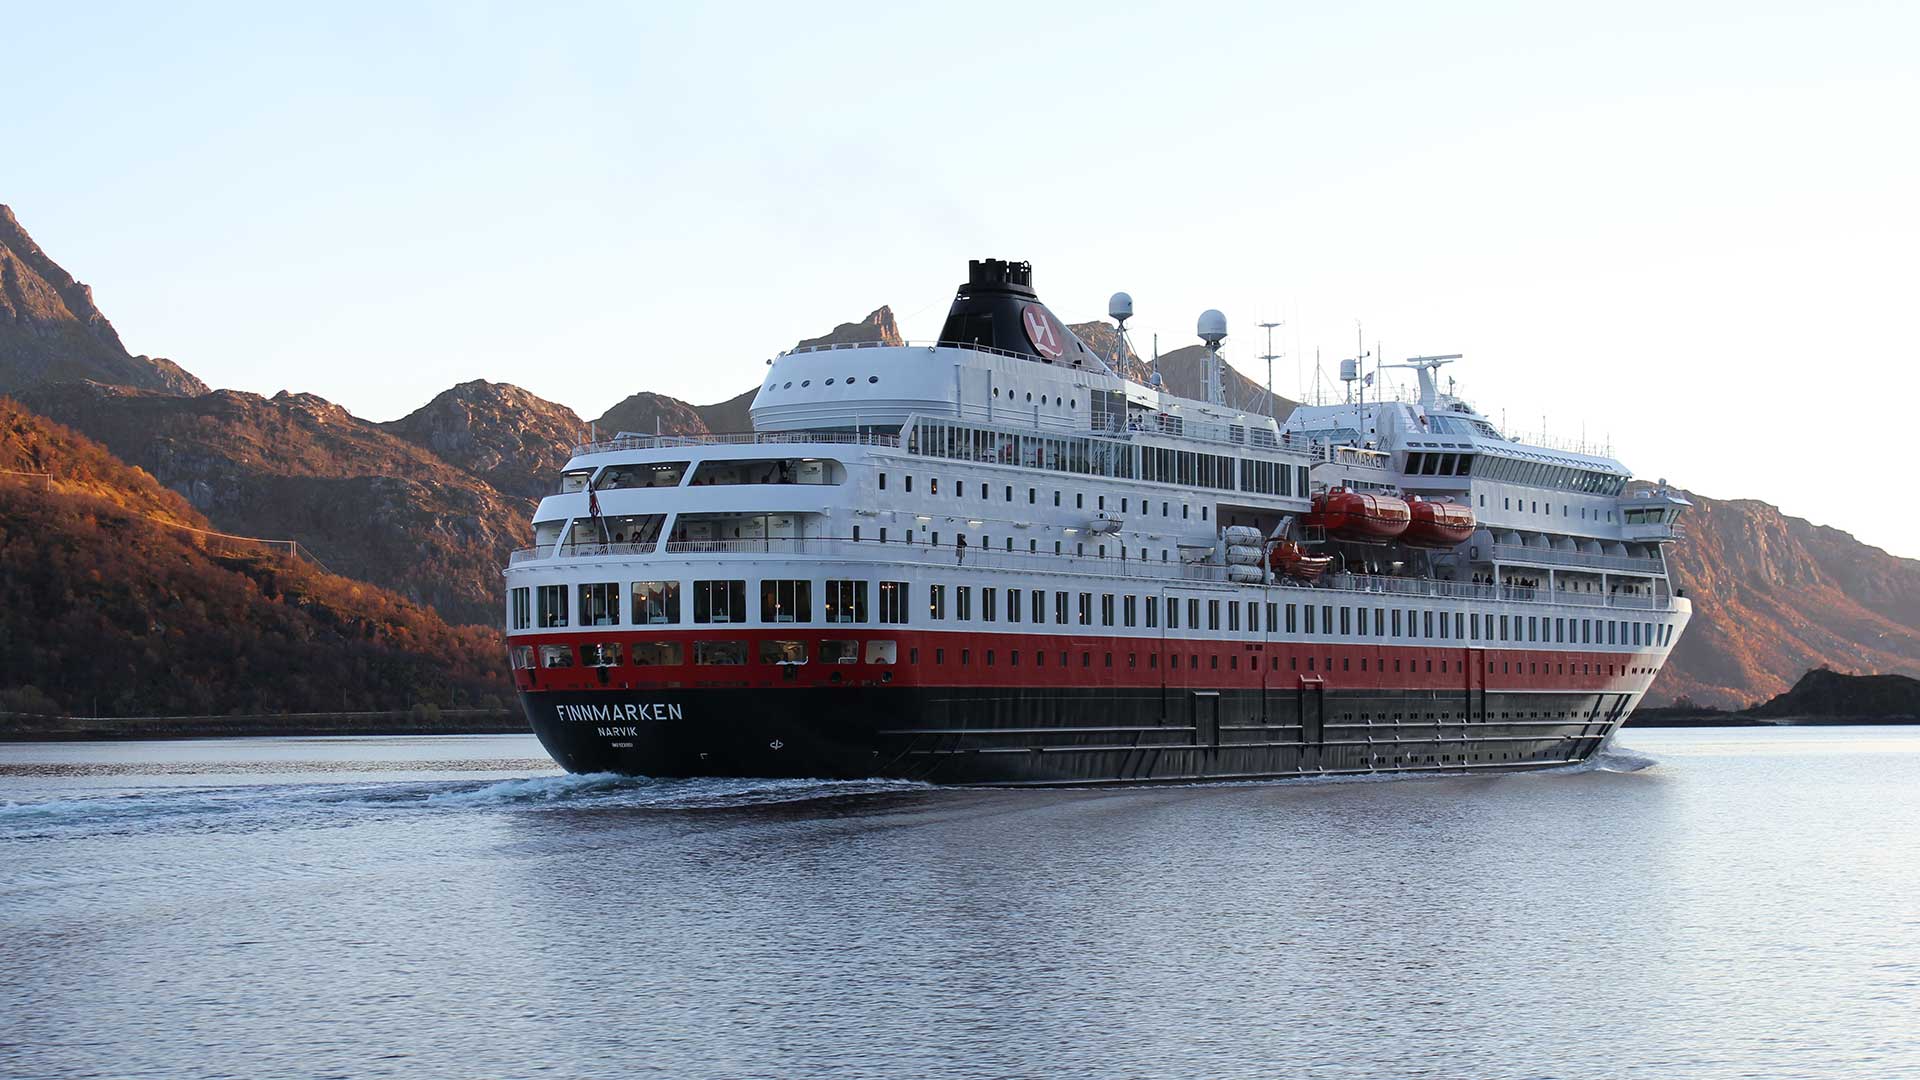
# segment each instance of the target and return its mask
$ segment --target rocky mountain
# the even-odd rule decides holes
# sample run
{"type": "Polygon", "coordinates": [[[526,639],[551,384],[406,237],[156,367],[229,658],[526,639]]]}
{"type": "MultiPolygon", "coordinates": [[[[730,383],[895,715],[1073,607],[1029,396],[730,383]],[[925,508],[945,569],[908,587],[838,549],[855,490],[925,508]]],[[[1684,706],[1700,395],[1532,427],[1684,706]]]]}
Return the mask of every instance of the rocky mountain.
{"type": "Polygon", "coordinates": [[[149,474],[123,464],[103,446],[0,397],[0,572],[0,712],[86,712],[127,715],[382,709],[411,705],[497,705],[510,699],[502,641],[491,627],[450,627],[439,616],[387,591],[330,574],[287,553],[205,534],[214,524],[149,474]]]}
{"type": "Polygon", "coordinates": [[[815,338],[803,339],[796,344],[795,349],[832,345],[877,342],[889,345],[899,345],[905,343],[898,330],[894,314],[889,305],[883,305],[860,321],[840,324],[827,334],[815,338]]]}
{"type": "Polygon", "coordinates": [[[53,262],[28,235],[9,207],[0,204],[0,394],[43,383],[87,379],[175,394],[201,394],[209,388],[169,360],[129,354],[109,321],[94,304],[91,289],[53,262]]]}
{"type": "Polygon", "coordinates": [[[298,539],[334,571],[392,589],[413,602],[429,605],[453,622],[493,625],[500,617],[499,570],[513,549],[531,544],[526,502],[504,497],[484,480],[320,397],[282,392],[272,398],[225,390],[190,398],[92,383],[41,386],[22,395],[29,407],[102,443],[120,460],[143,468],[225,531],[254,536],[298,539]]]}
{"type": "MultiPolygon", "coordinates": [[[[1130,348],[1123,346],[1120,336],[1111,324],[1096,321],[1069,325],[1069,329],[1109,362],[1119,374],[1141,383],[1150,383],[1154,373],[1159,373],[1165,390],[1176,395],[1206,400],[1205,349],[1200,345],[1187,346],[1162,355],[1156,361],[1141,358],[1130,348]]],[[[1267,412],[1283,419],[1291,412],[1296,403],[1275,394],[1272,410],[1265,409],[1266,393],[1263,387],[1239,373],[1230,363],[1223,368],[1223,386],[1228,401],[1250,411],[1267,412]]]]}
{"type": "Polygon", "coordinates": [[[478,380],[454,385],[408,416],[378,426],[475,475],[506,495],[535,500],[550,492],[573,444],[585,441],[589,426],[571,410],[512,385],[478,380]]]}
{"type": "Polygon", "coordinates": [[[711,431],[696,407],[676,398],[649,392],[638,392],[621,401],[594,422],[594,427],[608,437],[621,431],[650,434],[703,435],[711,431]]]}
{"type": "Polygon", "coordinates": [[[1920,674],[1920,561],[1896,558],[1841,531],[1785,515],[1772,505],[1752,500],[1717,500],[1689,494],[1695,505],[1683,518],[1687,536],[1674,550],[1674,573],[1695,604],[1695,617],[1648,696],[1655,703],[1686,697],[1705,705],[1740,708],[1785,691],[1804,671],[1834,663],[1869,671],[1920,674]]]}

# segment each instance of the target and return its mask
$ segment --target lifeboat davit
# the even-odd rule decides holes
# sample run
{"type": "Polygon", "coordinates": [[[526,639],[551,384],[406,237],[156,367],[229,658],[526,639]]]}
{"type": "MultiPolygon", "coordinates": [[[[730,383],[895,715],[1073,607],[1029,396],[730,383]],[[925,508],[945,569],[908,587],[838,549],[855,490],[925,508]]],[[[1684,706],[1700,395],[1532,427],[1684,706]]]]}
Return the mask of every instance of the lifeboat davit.
{"type": "Polygon", "coordinates": [[[1361,543],[1381,543],[1398,538],[1406,532],[1412,519],[1409,503],[1394,496],[1349,491],[1343,488],[1334,488],[1313,499],[1311,509],[1305,520],[1306,526],[1322,528],[1329,537],[1361,543]]]}
{"type": "Polygon", "coordinates": [[[1331,556],[1310,554],[1297,544],[1283,541],[1273,545],[1268,554],[1268,566],[1277,574],[1307,581],[1317,580],[1332,564],[1331,556]]]}
{"type": "Polygon", "coordinates": [[[1476,528],[1475,515],[1470,507],[1459,503],[1417,500],[1410,503],[1411,521],[1400,538],[1402,543],[1416,547],[1450,549],[1468,540],[1476,528]]]}

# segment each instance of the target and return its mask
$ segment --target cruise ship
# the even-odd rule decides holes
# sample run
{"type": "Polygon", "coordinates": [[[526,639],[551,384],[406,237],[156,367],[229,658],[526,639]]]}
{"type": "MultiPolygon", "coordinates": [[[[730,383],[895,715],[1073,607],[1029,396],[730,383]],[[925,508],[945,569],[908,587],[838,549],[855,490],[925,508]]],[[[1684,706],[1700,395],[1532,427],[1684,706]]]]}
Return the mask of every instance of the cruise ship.
{"type": "MultiPolygon", "coordinates": [[[[1515,440],[1440,382],[1447,355],[1408,360],[1419,395],[1367,397],[1363,361],[1348,365],[1340,403],[1298,406],[1281,420],[1223,390],[1224,317],[1208,311],[1198,323],[1207,358],[1204,401],[1125,377],[1125,357],[1100,355],[1039,301],[1028,263],[974,260],[935,342],[801,347],[771,359],[751,409],[753,431],[693,437],[629,432],[578,446],[533,519],[534,543],[505,568],[507,641],[517,692],[535,734],[566,770],[658,776],[901,778],[944,784],[1100,785],[1362,774],[1512,771],[1578,764],[1604,745],[1644,695],[1688,621],[1691,606],[1667,569],[1686,499],[1660,485],[1640,484],[1612,457],[1515,440]]],[[[1110,306],[1122,343],[1132,301],[1116,293],[1110,306]]]]}

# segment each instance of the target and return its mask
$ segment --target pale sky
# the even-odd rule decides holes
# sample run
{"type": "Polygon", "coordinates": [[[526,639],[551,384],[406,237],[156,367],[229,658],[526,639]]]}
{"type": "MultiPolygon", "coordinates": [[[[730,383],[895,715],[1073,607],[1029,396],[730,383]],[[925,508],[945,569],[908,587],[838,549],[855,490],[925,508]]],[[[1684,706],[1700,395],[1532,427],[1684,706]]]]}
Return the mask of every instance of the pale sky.
{"type": "Polygon", "coordinates": [[[1390,358],[1459,351],[1459,391],[1510,429],[1610,439],[1629,468],[1721,498],[1761,498],[1904,555],[1920,555],[1920,504],[1907,480],[1907,406],[1920,399],[1914,327],[1920,245],[1920,4],[947,4],[928,5],[391,5],[6,5],[0,9],[0,194],[52,256],[87,283],[132,350],[173,358],[216,387],[314,391],[376,421],[401,416],[451,384],[478,377],[516,383],[591,416],[642,388],[706,404],[756,385],[772,352],[890,303],[913,339],[933,336],[970,257],[1031,259],[1042,297],[1068,321],[1100,317],[1113,290],[1134,295],[1136,345],[1190,345],[1198,312],[1218,306],[1230,317],[1229,359],[1260,380],[1261,320],[1285,319],[1276,388],[1293,392],[1297,357],[1351,355],[1357,321],[1390,358]]]}

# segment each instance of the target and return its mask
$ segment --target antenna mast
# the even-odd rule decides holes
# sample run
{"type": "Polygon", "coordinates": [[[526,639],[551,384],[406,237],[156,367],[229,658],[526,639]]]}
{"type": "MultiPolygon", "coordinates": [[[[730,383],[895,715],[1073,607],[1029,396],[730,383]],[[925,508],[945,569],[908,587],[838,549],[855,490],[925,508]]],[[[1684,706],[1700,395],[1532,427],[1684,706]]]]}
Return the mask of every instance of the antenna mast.
{"type": "Polygon", "coordinates": [[[1273,349],[1273,330],[1284,325],[1284,322],[1264,322],[1258,325],[1267,331],[1267,353],[1260,358],[1266,361],[1267,369],[1265,411],[1269,416],[1274,414],[1273,393],[1273,360],[1284,357],[1284,354],[1276,354],[1273,349]]]}

